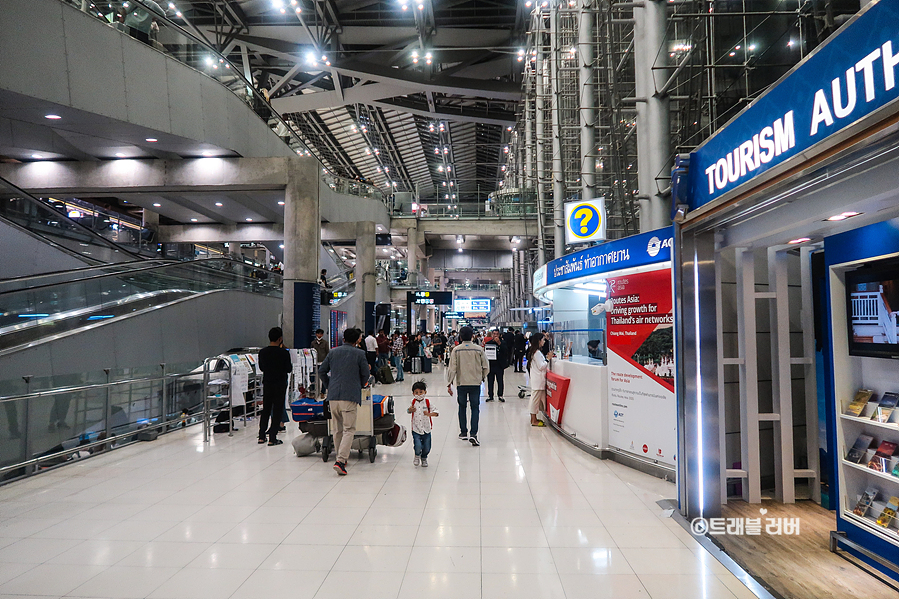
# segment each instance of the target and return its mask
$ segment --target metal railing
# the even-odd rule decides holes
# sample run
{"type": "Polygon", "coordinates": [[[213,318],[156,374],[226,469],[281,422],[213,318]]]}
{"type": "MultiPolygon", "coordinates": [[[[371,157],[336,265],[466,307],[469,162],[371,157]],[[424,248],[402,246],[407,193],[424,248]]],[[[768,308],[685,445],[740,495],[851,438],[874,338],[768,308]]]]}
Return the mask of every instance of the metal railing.
{"type": "MultiPolygon", "coordinates": [[[[231,62],[196,28],[182,14],[175,3],[159,0],[157,4],[165,14],[160,14],[141,0],[133,0],[109,2],[94,2],[87,0],[59,0],[94,17],[99,21],[139,40],[151,47],[215,80],[237,96],[246,104],[298,155],[313,156],[322,164],[321,157],[316,154],[312,145],[301,138],[294,123],[283,118],[270,104],[267,90],[264,83],[250,81],[250,64],[237,65],[231,62]],[[135,12],[150,13],[155,26],[144,32],[127,26],[128,14],[135,12]]],[[[322,181],[337,192],[362,197],[377,199],[389,207],[387,197],[374,186],[326,172],[322,175],[322,181]]]]}
{"type": "Polygon", "coordinates": [[[203,409],[203,382],[202,361],[192,363],[128,369],[105,369],[101,371],[53,377],[24,377],[19,381],[0,381],[0,463],[0,484],[114,449],[138,441],[141,435],[154,431],[165,433],[200,422],[203,409]]]}
{"type": "Polygon", "coordinates": [[[419,204],[415,213],[405,209],[402,211],[394,210],[394,216],[416,216],[421,219],[485,219],[494,218],[498,219],[507,218],[537,218],[536,202],[510,203],[462,202],[461,203],[425,203],[419,204]]]}

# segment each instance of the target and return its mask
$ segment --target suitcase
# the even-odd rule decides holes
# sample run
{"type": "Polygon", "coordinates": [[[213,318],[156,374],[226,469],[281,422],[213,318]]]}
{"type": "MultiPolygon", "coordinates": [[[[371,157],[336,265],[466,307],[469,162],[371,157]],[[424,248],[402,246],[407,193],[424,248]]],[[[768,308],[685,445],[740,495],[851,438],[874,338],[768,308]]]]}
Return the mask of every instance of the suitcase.
{"type": "Polygon", "coordinates": [[[383,384],[392,384],[395,382],[391,368],[388,366],[383,366],[377,370],[378,380],[383,384]]]}
{"type": "Polygon", "coordinates": [[[306,422],[325,419],[324,408],[324,402],[306,398],[290,402],[291,414],[293,421],[298,422],[306,422]]]}
{"type": "Polygon", "coordinates": [[[372,396],[373,414],[373,419],[376,420],[394,412],[393,397],[373,394],[372,396]]]}
{"type": "Polygon", "coordinates": [[[411,374],[422,374],[422,358],[418,357],[412,357],[411,360],[411,374]]]}
{"type": "Polygon", "coordinates": [[[427,373],[432,373],[432,358],[426,357],[422,359],[422,372],[427,373]]]}
{"type": "Polygon", "coordinates": [[[412,371],[412,358],[405,358],[403,362],[403,368],[404,372],[411,373],[412,371]]]}

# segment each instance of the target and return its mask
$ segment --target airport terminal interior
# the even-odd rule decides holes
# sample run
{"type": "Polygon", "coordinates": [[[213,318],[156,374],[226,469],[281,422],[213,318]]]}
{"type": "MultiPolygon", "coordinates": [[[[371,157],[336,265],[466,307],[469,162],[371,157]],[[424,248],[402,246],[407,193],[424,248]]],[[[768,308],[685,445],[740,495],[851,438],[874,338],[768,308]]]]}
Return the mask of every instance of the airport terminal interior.
{"type": "Polygon", "coordinates": [[[305,598],[800,599],[899,598],[899,351],[899,0],[130,0],[2,0],[0,18],[0,599],[192,599],[305,598]]]}

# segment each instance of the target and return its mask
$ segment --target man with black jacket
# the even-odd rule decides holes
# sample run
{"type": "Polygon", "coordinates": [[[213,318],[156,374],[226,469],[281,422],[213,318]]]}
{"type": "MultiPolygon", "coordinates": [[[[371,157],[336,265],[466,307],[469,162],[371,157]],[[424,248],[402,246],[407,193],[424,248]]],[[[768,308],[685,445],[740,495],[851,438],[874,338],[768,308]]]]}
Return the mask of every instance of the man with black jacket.
{"type": "Polygon", "coordinates": [[[523,373],[523,360],[526,350],[526,339],[519,329],[515,331],[514,348],[515,370],[516,373],[523,373]]]}
{"type": "Polygon", "coordinates": [[[488,391],[488,397],[485,401],[490,402],[494,401],[494,387],[496,382],[497,396],[500,402],[505,402],[504,396],[504,370],[509,366],[509,354],[508,349],[504,341],[498,332],[489,333],[484,347],[489,365],[489,370],[487,375],[488,391]]]}
{"type": "Polygon", "coordinates": [[[276,438],[282,421],[282,415],[288,383],[288,376],[292,370],[292,363],[289,351],[283,345],[283,335],[281,327],[273,327],[268,334],[270,342],[268,346],[260,350],[258,357],[258,365],[263,374],[263,409],[260,417],[258,443],[265,443],[267,434],[269,446],[279,445],[284,442],[276,438]]]}

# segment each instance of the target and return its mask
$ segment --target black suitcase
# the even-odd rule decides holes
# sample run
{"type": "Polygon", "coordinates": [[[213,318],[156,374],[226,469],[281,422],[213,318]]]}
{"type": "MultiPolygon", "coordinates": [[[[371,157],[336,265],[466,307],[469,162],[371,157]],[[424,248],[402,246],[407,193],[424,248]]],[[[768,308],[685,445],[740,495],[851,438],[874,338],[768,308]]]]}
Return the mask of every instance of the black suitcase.
{"type": "Polygon", "coordinates": [[[377,377],[380,383],[385,384],[392,384],[395,382],[391,368],[388,366],[383,366],[377,370],[377,377]]]}
{"type": "Polygon", "coordinates": [[[403,368],[404,372],[412,373],[412,358],[406,358],[404,359],[403,364],[403,368]]]}
{"type": "Polygon", "coordinates": [[[431,358],[425,357],[421,359],[422,363],[422,372],[427,373],[432,373],[432,365],[433,363],[431,358]]]}

